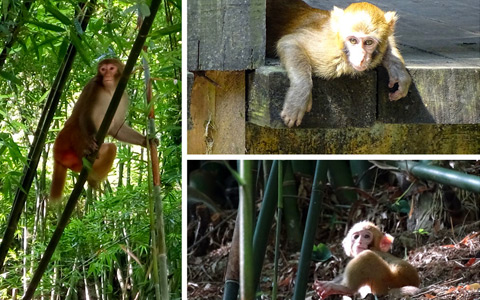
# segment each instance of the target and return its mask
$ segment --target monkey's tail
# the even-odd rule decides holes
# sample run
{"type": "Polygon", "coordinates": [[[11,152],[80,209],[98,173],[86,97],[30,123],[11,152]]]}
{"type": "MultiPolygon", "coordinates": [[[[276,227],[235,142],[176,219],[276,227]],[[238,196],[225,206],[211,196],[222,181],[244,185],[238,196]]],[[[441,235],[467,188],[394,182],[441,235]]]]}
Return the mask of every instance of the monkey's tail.
{"type": "Polygon", "coordinates": [[[52,179],[50,194],[50,200],[56,202],[58,202],[62,198],[64,186],[66,180],[67,168],[57,162],[54,162],[54,168],[53,172],[52,179]]]}

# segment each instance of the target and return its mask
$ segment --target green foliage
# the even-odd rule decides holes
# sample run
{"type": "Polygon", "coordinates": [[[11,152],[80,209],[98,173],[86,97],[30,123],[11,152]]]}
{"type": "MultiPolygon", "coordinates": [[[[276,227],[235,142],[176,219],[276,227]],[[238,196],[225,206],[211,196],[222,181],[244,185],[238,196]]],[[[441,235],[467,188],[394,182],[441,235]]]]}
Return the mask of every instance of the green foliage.
{"type": "Polygon", "coordinates": [[[330,250],[325,244],[321,243],[317,244],[319,245],[314,245],[312,255],[312,260],[315,261],[319,262],[319,261],[323,262],[327,260],[332,257],[332,254],[330,250]]]}
{"type": "MultiPolygon", "coordinates": [[[[0,48],[14,38],[5,63],[0,66],[0,187],[0,235],[4,232],[13,201],[45,102],[70,42],[78,48],[77,57],[57,109],[54,121],[47,135],[47,141],[27,203],[5,264],[5,276],[0,276],[0,299],[10,299],[13,287],[23,293],[23,269],[30,280],[55,228],[64,203],[56,206],[46,202],[52,170],[52,145],[57,132],[61,129],[84,85],[95,74],[98,61],[108,57],[118,57],[125,62],[137,33],[137,13],[146,17],[150,12],[146,1],[99,1],[84,33],[75,17],[78,2],[72,1],[35,1],[20,24],[17,37],[13,34],[18,14],[23,12],[19,2],[3,1],[1,5],[2,19],[0,26],[0,48]]],[[[149,192],[148,161],[146,150],[116,142],[118,147],[117,159],[108,180],[110,184],[102,188],[104,193],[96,193],[94,198],[81,198],[37,291],[48,296],[53,289],[59,296],[65,296],[69,287],[80,291],[85,277],[93,292],[94,284],[102,279],[106,280],[104,293],[112,293],[111,299],[119,296],[117,269],[127,278],[129,265],[132,270],[130,287],[140,292],[144,300],[154,294],[151,272],[151,231],[149,217],[149,192]]],[[[181,298],[181,80],[181,1],[167,1],[167,12],[162,4],[145,45],[147,50],[142,55],[149,63],[154,99],[156,137],[160,140],[159,151],[163,208],[172,298],[181,298]]],[[[127,122],[138,131],[146,133],[148,106],[145,102],[146,95],[143,70],[140,60],[126,88],[131,98],[127,122]]],[[[72,190],[75,175],[69,172],[65,194],[72,190]]]]}
{"type": "Polygon", "coordinates": [[[408,201],[404,199],[401,199],[392,204],[392,205],[391,209],[395,212],[401,213],[404,214],[408,214],[410,210],[410,205],[408,201]]]}
{"type": "Polygon", "coordinates": [[[429,235],[430,233],[424,229],[420,228],[420,229],[414,231],[413,233],[421,235],[429,235]]]}

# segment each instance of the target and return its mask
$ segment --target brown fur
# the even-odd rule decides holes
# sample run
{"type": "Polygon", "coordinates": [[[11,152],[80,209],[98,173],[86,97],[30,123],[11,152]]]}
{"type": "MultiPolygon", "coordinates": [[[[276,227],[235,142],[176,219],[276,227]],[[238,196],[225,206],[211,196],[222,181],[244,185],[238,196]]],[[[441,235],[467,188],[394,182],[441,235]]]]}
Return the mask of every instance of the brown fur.
{"type": "Polygon", "coordinates": [[[352,4],[344,10],[334,7],[333,11],[327,11],[313,8],[300,0],[267,0],[267,55],[272,56],[277,54],[286,70],[290,80],[290,87],[287,93],[281,116],[287,126],[300,125],[305,112],[310,111],[312,104],[311,98],[312,80],[310,76],[314,75],[326,79],[331,79],[346,75],[354,76],[383,64],[389,72],[390,78],[389,87],[399,82],[399,91],[390,94],[391,100],[398,100],[406,95],[411,80],[404,66],[403,59],[396,47],[393,35],[395,23],[397,18],[394,12],[384,12],[374,5],[365,2],[352,4]],[[359,34],[373,39],[378,42],[374,51],[366,53],[366,70],[359,71],[352,66],[347,48],[346,39],[353,34],[359,34]]]}
{"type": "Polygon", "coordinates": [[[415,268],[407,262],[392,255],[387,252],[393,240],[380,231],[377,226],[370,222],[363,221],[356,224],[350,229],[342,244],[347,255],[351,257],[352,251],[352,235],[362,230],[368,229],[373,235],[373,240],[368,249],[361,252],[348,263],[344,273],[340,284],[334,281],[319,281],[315,282],[315,288],[320,297],[326,297],[333,294],[339,294],[350,295],[355,293],[363,286],[369,286],[373,294],[380,295],[385,295],[394,289],[409,288],[415,292],[420,283],[419,277],[415,268]]]}
{"type": "MultiPolygon", "coordinates": [[[[384,240],[386,237],[378,228],[375,224],[366,221],[355,224],[350,230],[345,239],[349,241],[352,234],[366,228],[374,235],[373,241],[368,250],[363,251],[349,262],[346,269],[343,284],[347,286],[350,290],[357,291],[362,285],[369,285],[374,294],[383,295],[387,294],[390,289],[395,288],[400,288],[404,286],[412,286],[419,287],[420,280],[416,269],[407,262],[392,255],[387,252],[393,240],[388,239],[384,240]],[[370,269],[374,269],[374,272],[364,272],[370,269]]],[[[350,243],[344,242],[344,249],[347,254],[350,250],[350,243]]]]}
{"type": "MultiPolygon", "coordinates": [[[[50,195],[50,199],[57,201],[62,197],[66,176],[67,168],[79,173],[83,167],[82,158],[96,151],[98,147],[95,137],[102,121],[124,68],[123,64],[118,59],[105,59],[98,64],[97,73],[86,85],[73,109],[72,113],[65,123],[64,127],[58,134],[53,147],[54,165],[50,195]],[[104,78],[99,69],[105,65],[116,65],[117,71],[114,76],[114,84],[105,84],[104,78]]],[[[121,141],[146,147],[146,137],[124,124],[126,112],[128,105],[128,95],[124,93],[108,131],[108,134],[121,141]]],[[[111,143],[104,143],[99,150],[98,156],[92,167],[88,180],[91,186],[95,187],[108,175],[116,155],[116,145],[111,143]]]]}

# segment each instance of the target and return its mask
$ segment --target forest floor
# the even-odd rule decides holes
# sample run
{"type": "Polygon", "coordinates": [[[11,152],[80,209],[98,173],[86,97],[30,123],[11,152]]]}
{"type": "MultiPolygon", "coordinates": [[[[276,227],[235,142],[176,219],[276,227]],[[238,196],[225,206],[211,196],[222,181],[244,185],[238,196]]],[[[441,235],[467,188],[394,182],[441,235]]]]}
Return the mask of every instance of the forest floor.
{"type": "MultiPolygon", "coordinates": [[[[408,195],[398,184],[387,180],[378,186],[374,192],[359,197],[358,203],[352,204],[351,209],[352,213],[346,214],[344,208],[335,209],[336,201],[335,193],[331,187],[327,187],[323,201],[324,213],[319,221],[315,240],[323,242],[331,252],[331,256],[324,262],[311,262],[306,298],[314,300],[318,298],[312,287],[314,280],[331,280],[343,272],[347,262],[341,243],[345,233],[345,223],[367,219],[382,223],[382,229],[394,236],[392,254],[408,261],[417,269],[421,280],[420,291],[410,299],[447,299],[480,300],[480,194],[455,192],[461,203],[463,212],[470,211],[462,221],[455,221],[452,207],[457,207],[449,196],[445,187],[424,182],[408,189],[408,195]],[[392,200],[401,198],[415,203],[408,213],[401,214],[392,210],[392,200]],[[427,222],[417,227],[420,219],[434,220],[429,228],[427,222]],[[337,217],[337,225],[329,225],[332,215],[337,217]],[[427,209],[422,208],[423,203],[427,203],[427,209]],[[410,224],[414,218],[417,225],[410,224]]],[[[188,299],[222,299],[223,295],[225,271],[227,267],[236,216],[236,212],[232,210],[210,215],[205,213],[208,209],[197,206],[188,225],[189,244],[188,255],[188,299]],[[198,237],[198,229],[205,220],[208,224],[208,228],[198,237]]],[[[279,271],[277,299],[292,299],[299,258],[299,248],[289,247],[286,241],[287,232],[282,232],[279,260],[279,271]]],[[[274,224],[271,230],[260,280],[262,299],[271,299],[274,262],[274,224]]],[[[298,200],[303,221],[309,201],[298,200]]],[[[468,166],[468,173],[478,174],[480,170],[480,163],[468,166]]],[[[307,192],[302,199],[308,199],[311,188],[307,183],[305,188],[307,192]]],[[[401,299],[385,296],[377,299],[401,299]]],[[[326,299],[342,299],[338,295],[326,299]]],[[[306,180],[296,180],[303,184],[306,180]]]]}
{"type": "MultiPolygon", "coordinates": [[[[411,299],[454,299],[475,300],[480,299],[480,230],[480,222],[472,224],[477,230],[466,236],[459,242],[454,242],[456,239],[450,230],[440,233],[437,239],[410,251],[408,257],[408,261],[417,268],[421,281],[421,292],[411,299]]],[[[189,255],[188,262],[188,299],[221,299],[223,294],[224,276],[231,244],[229,243],[201,257],[189,255]]],[[[288,256],[283,252],[281,256],[278,285],[279,291],[277,299],[291,299],[293,292],[293,284],[297,268],[299,252],[288,256]]],[[[313,282],[313,274],[317,269],[316,274],[339,274],[345,266],[341,259],[344,255],[339,242],[331,248],[333,259],[327,262],[319,263],[312,268],[310,284],[313,282]]],[[[266,292],[271,290],[271,280],[273,272],[273,246],[270,245],[267,251],[266,259],[262,273],[262,291],[266,292]]],[[[317,299],[310,285],[307,289],[307,296],[313,295],[312,299],[317,299]]],[[[321,278],[327,280],[334,278],[326,276],[321,278]]],[[[271,299],[267,296],[261,299],[271,299]]],[[[387,296],[379,299],[389,299],[387,296]]],[[[331,297],[328,299],[342,299],[331,297]]]]}

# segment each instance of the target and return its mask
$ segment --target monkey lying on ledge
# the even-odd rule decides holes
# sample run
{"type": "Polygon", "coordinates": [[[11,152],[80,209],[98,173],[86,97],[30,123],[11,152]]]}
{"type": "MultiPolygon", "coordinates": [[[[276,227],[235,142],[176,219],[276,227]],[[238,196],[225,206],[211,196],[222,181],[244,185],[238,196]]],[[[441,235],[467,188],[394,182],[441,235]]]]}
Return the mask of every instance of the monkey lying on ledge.
{"type": "Polygon", "coordinates": [[[347,265],[344,273],[341,277],[331,281],[315,281],[314,287],[321,300],[331,295],[337,294],[346,295],[350,295],[360,292],[363,298],[369,292],[378,295],[385,295],[391,293],[406,295],[410,295],[419,291],[418,287],[420,283],[418,274],[415,268],[407,262],[386,252],[388,252],[393,241],[393,237],[380,231],[376,225],[370,222],[364,221],[355,224],[349,231],[342,243],[346,255],[353,258],[347,265]],[[368,287],[366,291],[363,287],[368,287]]]}
{"type": "Polygon", "coordinates": [[[325,79],[331,79],[346,75],[354,76],[375,68],[381,64],[387,69],[389,76],[389,89],[398,84],[397,90],[389,94],[390,100],[394,101],[406,96],[411,82],[411,78],[405,67],[403,59],[397,48],[393,34],[397,17],[395,12],[384,12],[374,5],[365,2],[361,3],[353,3],[344,10],[334,7],[333,11],[328,11],[312,8],[301,0],[268,0],[267,5],[267,55],[275,55],[275,50],[287,72],[290,80],[290,86],[286,95],[281,116],[285,124],[289,127],[301,124],[305,112],[309,112],[312,107],[312,74],[325,79]]]}

